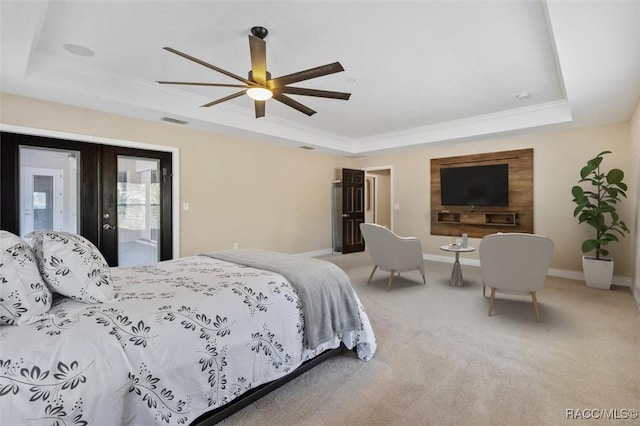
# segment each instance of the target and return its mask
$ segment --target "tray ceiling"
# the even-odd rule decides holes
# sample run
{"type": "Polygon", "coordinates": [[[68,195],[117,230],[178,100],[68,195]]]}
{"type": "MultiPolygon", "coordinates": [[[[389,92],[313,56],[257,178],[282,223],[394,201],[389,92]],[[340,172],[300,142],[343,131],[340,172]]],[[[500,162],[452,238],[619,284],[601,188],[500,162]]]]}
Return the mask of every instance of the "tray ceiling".
{"type": "Polygon", "coordinates": [[[151,120],[167,117],[188,122],[186,126],[280,143],[310,146],[355,155],[557,125],[590,125],[627,120],[640,97],[640,2],[574,1],[374,1],[331,2],[211,1],[49,1],[2,1],[2,92],[10,93],[151,120]],[[353,93],[349,102],[291,95],[319,113],[309,117],[274,101],[267,101],[267,117],[254,119],[252,100],[244,96],[206,109],[199,105],[235,92],[233,88],[174,87],[157,85],[156,80],[186,80],[233,84],[233,79],[164,51],[163,46],[173,47],[244,77],[250,68],[248,33],[255,24],[267,27],[267,68],[274,77],[340,60],[346,71],[304,82],[298,86],[353,93]]]}

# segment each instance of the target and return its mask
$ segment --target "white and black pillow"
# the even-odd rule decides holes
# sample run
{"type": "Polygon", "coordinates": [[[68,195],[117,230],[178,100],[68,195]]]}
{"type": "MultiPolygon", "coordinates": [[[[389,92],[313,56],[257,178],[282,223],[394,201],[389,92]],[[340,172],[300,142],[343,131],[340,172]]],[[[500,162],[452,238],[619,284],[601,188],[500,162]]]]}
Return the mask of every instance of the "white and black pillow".
{"type": "Polygon", "coordinates": [[[20,325],[30,322],[48,311],[51,305],[52,295],[41,277],[34,254],[28,244],[19,237],[7,231],[0,230],[0,324],[7,325],[20,325]]]}
{"type": "Polygon", "coordinates": [[[115,295],[109,266],[100,252],[92,243],[82,236],[66,232],[52,231],[36,231],[26,236],[33,238],[32,242],[33,248],[39,267],[41,276],[53,291],[85,303],[95,303],[108,302],[115,299],[115,295]]]}

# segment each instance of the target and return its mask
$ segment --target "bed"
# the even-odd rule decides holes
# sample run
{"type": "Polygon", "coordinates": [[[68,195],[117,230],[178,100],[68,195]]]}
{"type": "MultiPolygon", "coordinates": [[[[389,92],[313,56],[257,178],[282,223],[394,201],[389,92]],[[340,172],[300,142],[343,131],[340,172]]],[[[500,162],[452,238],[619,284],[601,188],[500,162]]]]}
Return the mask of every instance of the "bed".
{"type": "MultiPolygon", "coordinates": [[[[0,424],[113,425],[176,425],[201,423],[212,413],[216,422],[233,411],[223,411],[244,398],[296,374],[343,347],[354,351],[362,361],[370,360],[376,349],[375,337],[366,313],[353,290],[349,291],[359,322],[355,329],[345,329],[314,342],[309,341],[309,301],[301,300],[300,290],[289,275],[256,266],[251,262],[232,262],[223,252],[188,257],[146,265],[110,269],[114,298],[101,303],[89,303],[53,293],[50,309],[20,325],[0,325],[0,424]]],[[[289,263],[303,262],[305,274],[314,261],[323,268],[339,268],[324,261],[286,256],[289,263]]],[[[270,252],[259,252],[268,259],[270,252]]]]}

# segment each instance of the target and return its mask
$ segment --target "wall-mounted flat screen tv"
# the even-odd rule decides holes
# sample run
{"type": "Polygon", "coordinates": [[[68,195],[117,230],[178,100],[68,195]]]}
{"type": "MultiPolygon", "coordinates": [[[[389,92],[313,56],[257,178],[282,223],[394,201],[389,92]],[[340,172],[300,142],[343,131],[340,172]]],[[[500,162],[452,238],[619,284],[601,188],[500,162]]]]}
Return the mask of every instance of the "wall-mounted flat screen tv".
{"type": "Polygon", "coordinates": [[[446,206],[509,206],[508,164],[460,167],[440,168],[441,195],[441,205],[446,206]]]}

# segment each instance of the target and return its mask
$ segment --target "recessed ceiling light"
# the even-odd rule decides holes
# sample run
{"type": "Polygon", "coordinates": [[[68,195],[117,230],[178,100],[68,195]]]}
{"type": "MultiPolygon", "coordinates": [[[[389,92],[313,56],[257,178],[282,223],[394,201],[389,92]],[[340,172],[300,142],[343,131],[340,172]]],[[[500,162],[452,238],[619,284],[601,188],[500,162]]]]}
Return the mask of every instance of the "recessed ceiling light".
{"type": "Polygon", "coordinates": [[[530,96],[529,92],[522,92],[516,95],[517,100],[518,99],[521,100],[525,100],[529,98],[530,96]]]}
{"type": "Polygon", "coordinates": [[[92,50],[84,46],[75,44],[67,43],[68,44],[63,44],[63,48],[70,53],[76,55],[86,57],[91,57],[95,56],[95,52],[92,50]]]}

